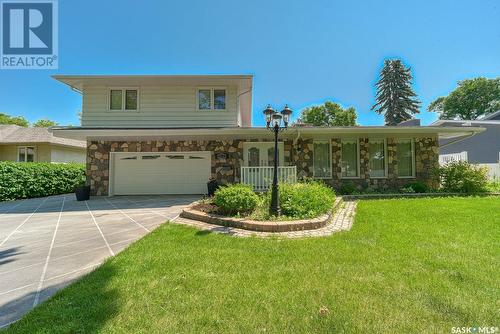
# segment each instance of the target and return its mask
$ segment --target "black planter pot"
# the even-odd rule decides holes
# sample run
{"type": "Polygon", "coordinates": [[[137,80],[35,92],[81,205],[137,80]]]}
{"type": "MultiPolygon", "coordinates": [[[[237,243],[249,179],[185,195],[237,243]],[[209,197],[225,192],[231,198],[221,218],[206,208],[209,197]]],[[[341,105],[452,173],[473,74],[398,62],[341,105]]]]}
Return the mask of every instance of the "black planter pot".
{"type": "Polygon", "coordinates": [[[82,201],[89,200],[90,196],[90,186],[79,186],[75,188],[75,193],[77,201],[82,201]]]}
{"type": "Polygon", "coordinates": [[[207,186],[208,196],[214,196],[215,191],[219,188],[219,185],[216,180],[209,180],[211,181],[207,182],[207,186]]]}

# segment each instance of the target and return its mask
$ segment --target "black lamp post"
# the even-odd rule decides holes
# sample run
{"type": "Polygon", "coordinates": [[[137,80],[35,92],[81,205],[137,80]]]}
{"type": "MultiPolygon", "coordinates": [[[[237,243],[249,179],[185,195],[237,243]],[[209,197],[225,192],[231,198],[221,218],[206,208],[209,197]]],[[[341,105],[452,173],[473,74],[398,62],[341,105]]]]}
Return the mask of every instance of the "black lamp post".
{"type": "Polygon", "coordinates": [[[275,111],[269,104],[263,112],[265,116],[267,129],[273,131],[275,143],[274,148],[274,163],[273,178],[270,211],[271,215],[279,216],[281,212],[279,204],[278,187],[278,166],[279,162],[278,147],[278,136],[279,132],[287,128],[290,118],[291,113],[292,115],[292,111],[286,104],[284,109],[280,112],[275,111]]]}

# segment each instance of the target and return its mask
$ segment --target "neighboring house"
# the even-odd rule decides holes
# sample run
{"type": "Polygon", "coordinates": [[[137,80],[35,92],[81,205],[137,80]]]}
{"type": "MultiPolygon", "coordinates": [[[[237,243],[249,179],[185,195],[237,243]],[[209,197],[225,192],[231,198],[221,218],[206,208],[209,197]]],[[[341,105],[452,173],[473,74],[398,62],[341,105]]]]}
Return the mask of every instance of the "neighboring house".
{"type": "Polygon", "coordinates": [[[448,139],[444,139],[440,141],[440,154],[454,154],[463,152],[467,152],[469,162],[478,163],[498,163],[500,151],[500,111],[486,116],[481,119],[469,121],[470,120],[438,120],[431,124],[432,126],[449,127],[482,127],[487,130],[478,135],[456,141],[448,139]]]}
{"type": "MultiPolygon", "coordinates": [[[[87,180],[93,195],[158,194],[206,194],[206,183],[212,177],[222,184],[240,182],[253,184],[256,189],[270,181],[274,156],[273,135],[264,127],[252,127],[252,75],[132,76],[79,76],[57,75],[56,79],[82,94],[82,126],[54,128],[54,135],[87,141],[87,180]]],[[[338,189],[346,181],[359,187],[398,188],[409,182],[420,181],[431,184],[437,183],[433,169],[439,165],[438,139],[478,133],[482,128],[428,127],[415,126],[399,127],[369,126],[348,127],[296,127],[287,129],[280,134],[279,152],[280,174],[282,178],[318,178],[338,189]]]]}
{"type": "Polygon", "coordinates": [[[463,138],[458,140],[454,139],[443,139],[439,141],[440,147],[440,153],[443,159],[456,159],[465,160],[471,163],[482,165],[486,165],[490,170],[490,177],[493,178],[495,177],[500,178],[500,110],[477,120],[438,120],[431,124],[432,126],[449,127],[463,127],[464,129],[474,127],[481,127],[487,130],[474,136],[463,138]]]}
{"type": "Polygon", "coordinates": [[[78,140],[55,137],[48,128],[26,127],[22,127],[15,125],[0,125],[0,161],[35,162],[51,162],[55,163],[72,162],[77,162],[82,163],[86,161],[86,142],[78,140]]]}

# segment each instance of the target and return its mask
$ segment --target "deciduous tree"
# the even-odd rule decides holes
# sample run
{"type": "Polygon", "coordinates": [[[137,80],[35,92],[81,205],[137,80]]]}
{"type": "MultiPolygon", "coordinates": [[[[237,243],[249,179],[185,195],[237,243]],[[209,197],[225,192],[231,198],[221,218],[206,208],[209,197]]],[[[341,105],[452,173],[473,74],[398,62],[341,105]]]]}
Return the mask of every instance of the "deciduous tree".
{"type": "Polygon", "coordinates": [[[337,103],[328,101],[321,105],[309,107],[302,110],[300,119],[302,123],[317,126],[356,126],[357,116],[355,108],[351,107],[344,109],[337,103]]]}
{"type": "Polygon", "coordinates": [[[28,127],[29,123],[24,117],[20,116],[12,116],[7,114],[1,113],[0,114],[0,124],[15,125],[21,126],[24,127],[28,127]]]}
{"type": "Polygon", "coordinates": [[[453,90],[447,97],[440,97],[435,100],[429,105],[428,110],[440,113],[440,119],[447,119],[474,120],[482,116],[500,110],[500,78],[490,79],[482,77],[464,80],[458,82],[458,87],[453,90]]]}

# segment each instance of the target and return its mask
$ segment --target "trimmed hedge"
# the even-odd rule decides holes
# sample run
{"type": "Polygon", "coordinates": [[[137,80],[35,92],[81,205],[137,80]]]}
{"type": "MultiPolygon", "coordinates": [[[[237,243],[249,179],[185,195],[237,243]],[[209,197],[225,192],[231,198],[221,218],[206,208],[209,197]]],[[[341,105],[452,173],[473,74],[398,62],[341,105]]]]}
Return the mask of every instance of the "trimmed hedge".
{"type": "Polygon", "coordinates": [[[0,201],[48,196],[73,192],[75,187],[85,183],[85,165],[72,163],[66,164],[36,163],[21,163],[4,161],[0,163],[0,201]]]}
{"type": "MultiPolygon", "coordinates": [[[[332,208],[335,198],[335,194],[332,188],[321,182],[313,181],[314,182],[287,184],[289,183],[279,184],[279,198],[282,215],[295,219],[300,219],[313,218],[325,213],[332,208]]],[[[266,198],[267,206],[271,201],[271,191],[268,191],[266,198]]]]}
{"type": "Polygon", "coordinates": [[[253,211],[256,207],[259,201],[259,197],[253,191],[251,186],[243,184],[233,184],[219,188],[215,193],[214,200],[214,204],[218,206],[224,214],[233,215],[245,214],[253,211]]]}

